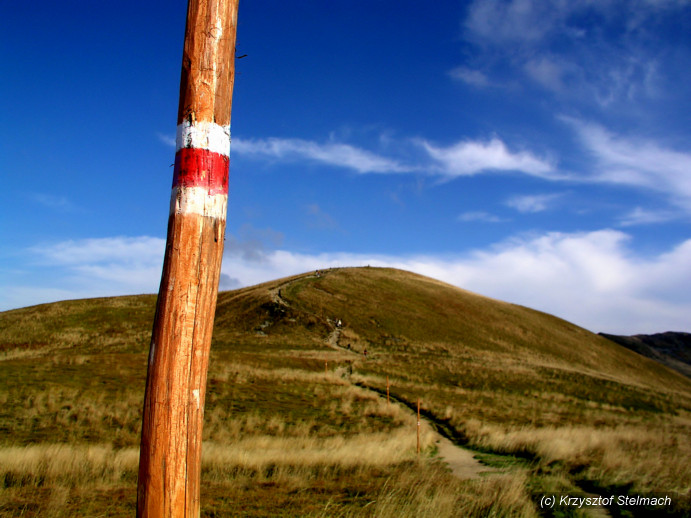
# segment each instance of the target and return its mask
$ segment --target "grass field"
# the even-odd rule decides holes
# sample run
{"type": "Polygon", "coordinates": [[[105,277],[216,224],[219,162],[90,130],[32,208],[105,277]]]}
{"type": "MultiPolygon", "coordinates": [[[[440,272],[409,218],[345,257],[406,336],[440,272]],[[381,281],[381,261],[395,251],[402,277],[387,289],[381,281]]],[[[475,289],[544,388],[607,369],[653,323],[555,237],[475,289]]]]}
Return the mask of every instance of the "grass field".
{"type": "MultiPolygon", "coordinates": [[[[424,277],[391,269],[348,268],[325,271],[321,277],[305,274],[219,295],[206,399],[202,485],[202,516],[537,516],[536,495],[549,491],[610,494],[666,493],[673,497],[672,514],[691,514],[691,382],[680,375],[589,332],[550,315],[479,296],[424,277]],[[500,474],[465,481],[453,477],[435,455],[435,427],[479,452],[486,462],[503,467],[500,474]],[[423,429],[423,456],[415,457],[416,419],[410,408],[419,396],[429,422],[423,429]],[[384,396],[388,376],[394,403],[387,404],[384,396]],[[336,334],[335,322],[341,319],[344,327],[336,334]]],[[[139,434],[148,348],[155,296],[147,295],[54,303],[0,313],[0,516],[132,516],[135,508],[139,434]]]]}

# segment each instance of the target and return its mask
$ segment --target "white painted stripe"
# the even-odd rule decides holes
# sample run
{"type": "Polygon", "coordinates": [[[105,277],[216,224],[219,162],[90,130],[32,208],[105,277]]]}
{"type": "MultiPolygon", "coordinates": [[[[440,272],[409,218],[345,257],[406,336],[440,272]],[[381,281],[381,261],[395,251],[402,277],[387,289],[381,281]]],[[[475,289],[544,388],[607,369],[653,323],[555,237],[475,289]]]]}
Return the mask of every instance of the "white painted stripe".
{"type": "Polygon", "coordinates": [[[176,147],[176,152],[183,148],[189,148],[204,149],[221,154],[225,156],[230,156],[230,125],[226,126],[221,126],[212,122],[200,121],[193,123],[186,120],[177,126],[176,147]]]}
{"type": "Polygon", "coordinates": [[[228,194],[209,194],[208,189],[200,187],[183,187],[177,186],[172,189],[170,208],[170,213],[185,214],[196,214],[219,219],[226,220],[228,194]]]}

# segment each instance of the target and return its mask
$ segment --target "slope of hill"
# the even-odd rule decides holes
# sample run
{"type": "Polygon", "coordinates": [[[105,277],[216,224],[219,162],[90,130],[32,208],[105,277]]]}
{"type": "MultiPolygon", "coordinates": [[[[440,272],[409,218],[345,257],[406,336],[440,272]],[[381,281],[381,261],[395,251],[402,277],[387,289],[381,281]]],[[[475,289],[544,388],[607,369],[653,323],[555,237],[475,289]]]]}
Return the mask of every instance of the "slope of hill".
{"type": "MultiPolygon", "coordinates": [[[[536,496],[545,491],[620,493],[667,492],[674,495],[673,512],[689,512],[691,477],[691,379],[552,315],[483,297],[422,276],[391,269],[345,268],[295,276],[219,295],[206,403],[203,514],[380,516],[537,515],[536,496]],[[456,481],[434,458],[434,430],[424,426],[425,461],[415,461],[415,416],[408,410],[418,398],[435,429],[475,450],[486,462],[502,465],[507,474],[478,480],[456,481]],[[395,405],[385,403],[387,378],[395,405]]],[[[149,295],[56,303],[0,313],[0,476],[5,480],[0,499],[0,515],[127,515],[133,508],[138,443],[148,342],[156,297],[149,295]]]]}
{"type": "Polygon", "coordinates": [[[625,336],[600,333],[600,335],[640,354],[657,361],[668,367],[677,371],[691,378],[691,333],[679,332],[666,332],[649,335],[642,335],[625,336]]]}

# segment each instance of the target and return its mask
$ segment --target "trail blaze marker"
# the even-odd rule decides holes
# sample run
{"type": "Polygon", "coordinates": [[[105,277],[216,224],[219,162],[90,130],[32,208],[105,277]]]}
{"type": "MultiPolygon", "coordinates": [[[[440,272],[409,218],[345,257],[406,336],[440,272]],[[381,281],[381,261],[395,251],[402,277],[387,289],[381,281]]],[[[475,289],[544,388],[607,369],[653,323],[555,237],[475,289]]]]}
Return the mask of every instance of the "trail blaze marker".
{"type": "Polygon", "coordinates": [[[200,515],[200,486],[202,432],[208,362],[222,258],[227,206],[230,129],[238,0],[189,0],[183,53],[174,173],[165,257],[151,341],[143,416],[137,498],[137,516],[150,518],[195,517],[200,515]]]}

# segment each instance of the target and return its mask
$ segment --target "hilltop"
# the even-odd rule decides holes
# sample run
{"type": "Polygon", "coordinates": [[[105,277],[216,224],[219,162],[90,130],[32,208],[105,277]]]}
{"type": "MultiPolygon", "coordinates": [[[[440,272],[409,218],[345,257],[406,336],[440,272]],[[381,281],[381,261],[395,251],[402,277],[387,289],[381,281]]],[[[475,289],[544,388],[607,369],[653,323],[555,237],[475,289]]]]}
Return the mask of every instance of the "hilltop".
{"type": "MultiPolygon", "coordinates": [[[[219,351],[231,344],[259,341],[264,347],[312,347],[323,344],[339,318],[344,323],[339,341],[358,353],[368,349],[371,361],[361,366],[360,372],[376,377],[391,374],[405,383],[417,381],[433,384],[443,391],[461,391],[465,393],[462,414],[488,418],[493,411],[480,403],[471,413],[469,406],[480,393],[491,391],[495,394],[512,398],[515,405],[536,389],[541,393],[568,394],[571,400],[552,404],[543,400],[545,414],[539,418],[540,424],[559,424],[585,402],[612,405],[628,408],[637,406],[662,410],[672,405],[668,397],[675,393],[688,394],[690,382],[656,362],[631,354],[628,350],[584,329],[551,315],[478,295],[430,278],[392,269],[355,268],[327,271],[320,277],[307,274],[222,294],[219,299],[214,345],[219,351]]],[[[498,420],[506,423],[507,415],[503,411],[498,420]]],[[[526,415],[516,415],[517,421],[525,421],[526,415]]],[[[429,404],[438,397],[430,394],[429,404]]],[[[530,416],[529,421],[535,425],[535,416],[530,416]]]]}
{"type": "MultiPolygon", "coordinates": [[[[429,278],[399,270],[375,268],[341,268],[299,275],[219,294],[209,374],[204,436],[207,446],[204,516],[236,512],[240,500],[246,514],[317,515],[329,506],[328,515],[396,515],[453,516],[462,507],[466,514],[536,514],[534,499],[539,490],[636,493],[643,491],[679,491],[675,510],[689,510],[691,406],[691,380],[611,341],[551,315],[478,295],[429,278]],[[471,449],[485,462],[501,466],[507,474],[476,481],[455,481],[434,458],[434,430],[471,449]],[[408,433],[417,397],[430,424],[425,429],[426,462],[417,465],[408,433]],[[419,486],[422,472],[439,487],[419,486]],[[387,377],[394,404],[385,403],[387,377]],[[379,453],[362,454],[366,443],[379,453]],[[282,451],[302,452],[288,459],[282,451]],[[252,454],[231,456],[239,449],[252,454]]],[[[127,459],[116,475],[108,475],[111,490],[126,495],[112,515],[126,515],[132,502],[146,362],[156,296],[144,295],[53,303],[0,313],[0,429],[5,437],[0,444],[0,466],[12,447],[22,449],[24,458],[39,445],[66,444],[89,451],[97,447],[127,459]]],[[[60,485],[45,474],[26,474],[19,468],[5,468],[4,508],[16,510],[60,485]]],[[[88,498],[77,489],[69,490],[65,506],[84,506],[88,498]]],[[[92,483],[75,467],[73,489],[92,483]]]]}

